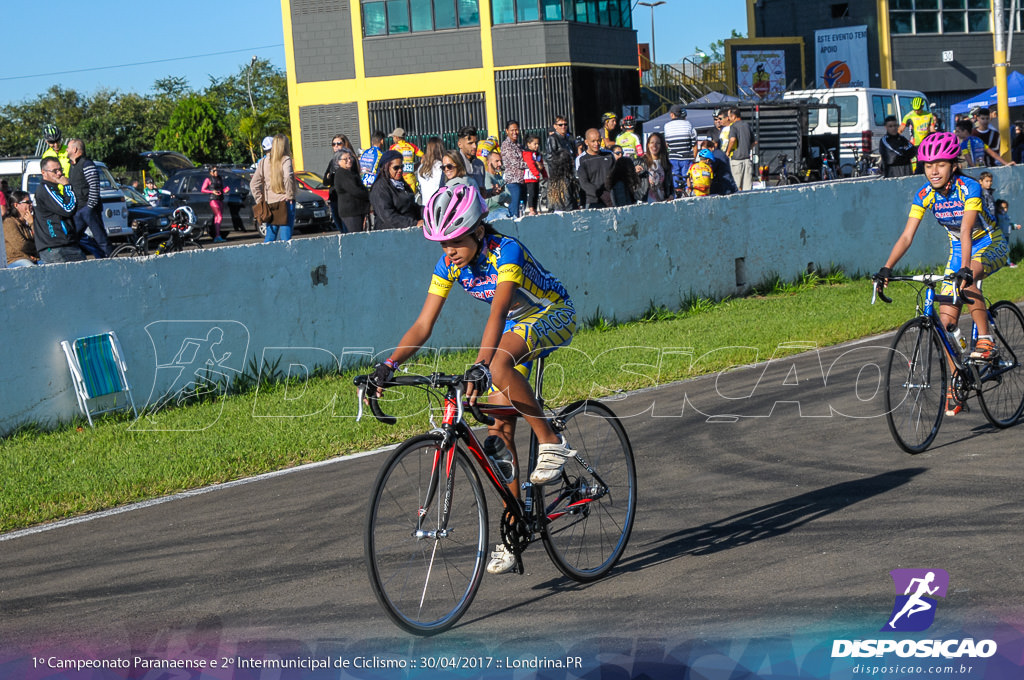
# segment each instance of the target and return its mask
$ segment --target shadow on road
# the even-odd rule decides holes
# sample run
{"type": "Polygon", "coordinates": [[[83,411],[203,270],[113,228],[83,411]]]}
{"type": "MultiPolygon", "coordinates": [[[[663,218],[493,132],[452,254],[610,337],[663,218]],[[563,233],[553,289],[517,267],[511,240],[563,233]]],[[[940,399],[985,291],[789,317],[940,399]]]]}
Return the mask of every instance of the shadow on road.
{"type": "Polygon", "coordinates": [[[713,522],[668,535],[654,542],[654,546],[619,563],[615,571],[636,571],[685,555],[706,555],[738,547],[786,533],[812,521],[903,485],[924,472],[926,468],[909,468],[833,485],[760,507],[713,522]]]}

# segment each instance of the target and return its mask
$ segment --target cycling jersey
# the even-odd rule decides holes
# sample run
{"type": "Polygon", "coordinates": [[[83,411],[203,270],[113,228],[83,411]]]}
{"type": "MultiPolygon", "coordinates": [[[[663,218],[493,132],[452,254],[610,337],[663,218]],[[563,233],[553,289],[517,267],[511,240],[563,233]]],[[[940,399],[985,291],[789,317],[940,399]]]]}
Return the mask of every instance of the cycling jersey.
{"type": "MultiPolygon", "coordinates": [[[[559,347],[569,344],[576,327],[575,311],[565,287],[540,264],[522,244],[513,238],[498,234],[485,236],[481,252],[475,263],[463,268],[455,266],[446,254],[441,256],[434,270],[428,292],[446,298],[456,280],[470,295],[491,304],[498,283],[512,281],[518,284],[506,321],[504,332],[512,332],[525,340],[529,351],[526,358],[533,359],[547,354],[559,347]]],[[[529,365],[524,363],[524,376],[529,370],[529,365]]]]}
{"type": "Polygon", "coordinates": [[[712,166],[706,162],[695,162],[690,167],[687,174],[693,196],[705,196],[709,195],[713,177],[712,166]]]}
{"type": "Polygon", "coordinates": [[[951,241],[959,239],[961,224],[965,210],[973,210],[979,213],[972,232],[972,240],[980,239],[987,234],[998,230],[995,223],[995,216],[988,213],[984,208],[981,185],[975,180],[962,174],[955,174],[952,179],[949,193],[945,195],[940,194],[927,183],[916,193],[910,211],[910,217],[922,218],[930,208],[938,223],[946,229],[951,241]]]}
{"type": "Polygon", "coordinates": [[[631,129],[620,134],[616,139],[616,144],[622,148],[625,156],[630,157],[643,156],[643,148],[640,139],[631,129]]]}
{"type": "Polygon", "coordinates": [[[978,137],[971,136],[961,142],[961,161],[969,167],[979,166],[985,164],[987,145],[978,137]]]}
{"type": "Polygon", "coordinates": [[[912,140],[915,146],[919,146],[921,142],[929,133],[929,129],[934,119],[932,113],[920,113],[912,111],[903,118],[902,124],[910,126],[913,134],[912,140]]]}
{"type": "Polygon", "coordinates": [[[65,176],[69,176],[71,166],[66,145],[62,145],[59,151],[54,151],[52,147],[48,147],[46,151],[43,152],[41,159],[53,157],[58,159],[60,163],[65,176]]]}
{"type": "MultiPolygon", "coordinates": [[[[945,195],[937,193],[928,182],[916,193],[909,216],[921,219],[929,208],[940,225],[944,227],[950,240],[950,254],[946,270],[947,275],[961,269],[961,256],[960,228],[965,210],[975,210],[978,214],[972,233],[972,261],[981,262],[985,276],[992,274],[1005,264],[1009,248],[1001,230],[996,226],[995,217],[985,210],[980,183],[971,178],[960,174],[954,174],[949,192],[945,195]]],[[[952,282],[944,282],[939,292],[943,295],[952,295],[952,282]]]]}
{"type": "Polygon", "coordinates": [[[423,152],[415,145],[403,139],[400,139],[391,146],[391,150],[399,151],[403,158],[403,177],[406,182],[415,193],[418,184],[415,172],[418,158],[422,158],[423,152]]]}
{"type": "Polygon", "coordinates": [[[372,146],[363,151],[359,159],[359,163],[362,181],[365,187],[370,188],[374,182],[377,175],[379,162],[383,152],[380,147],[372,146]]]}

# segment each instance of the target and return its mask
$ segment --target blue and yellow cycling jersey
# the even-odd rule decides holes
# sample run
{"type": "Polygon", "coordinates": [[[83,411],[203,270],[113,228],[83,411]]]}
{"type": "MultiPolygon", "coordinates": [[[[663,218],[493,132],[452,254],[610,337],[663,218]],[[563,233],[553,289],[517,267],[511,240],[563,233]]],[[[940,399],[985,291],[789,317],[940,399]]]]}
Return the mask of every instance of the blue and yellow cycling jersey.
{"type": "Polygon", "coordinates": [[[434,270],[428,292],[446,298],[456,280],[471,295],[490,304],[498,284],[505,281],[514,281],[518,286],[507,316],[513,321],[555,305],[572,305],[568,293],[560,281],[547,271],[520,242],[513,238],[498,234],[486,235],[481,252],[474,264],[461,268],[455,265],[446,255],[442,255],[434,270]]]}
{"type": "Polygon", "coordinates": [[[979,166],[985,164],[986,149],[988,148],[980,138],[971,136],[961,142],[961,161],[969,167],[979,166]]]}
{"type": "Polygon", "coordinates": [[[961,223],[966,210],[977,211],[978,215],[972,233],[972,242],[999,231],[996,226],[995,218],[984,209],[981,186],[975,179],[956,173],[952,178],[948,194],[944,195],[933,189],[930,183],[925,183],[915,195],[910,212],[910,216],[921,220],[930,208],[938,223],[946,229],[951,241],[959,239],[961,223]]]}

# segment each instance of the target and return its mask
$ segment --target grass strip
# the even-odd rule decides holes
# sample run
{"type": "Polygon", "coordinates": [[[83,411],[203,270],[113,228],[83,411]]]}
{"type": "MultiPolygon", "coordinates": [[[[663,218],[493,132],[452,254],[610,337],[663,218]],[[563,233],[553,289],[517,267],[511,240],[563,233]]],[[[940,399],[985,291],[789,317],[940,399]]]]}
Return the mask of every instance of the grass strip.
{"type": "MultiPolygon", "coordinates": [[[[400,441],[429,427],[425,399],[415,390],[391,390],[387,410],[401,416],[397,426],[387,427],[368,417],[357,423],[355,393],[351,382],[355,369],[343,375],[322,375],[305,381],[258,385],[246,392],[201,401],[135,421],[122,414],[102,418],[92,430],[79,420],[50,431],[25,426],[0,441],[0,532],[356,452],[400,441]]],[[[806,275],[796,282],[770,281],[750,296],[716,302],[699,298],[683,301],[678,310],[652,307],[640,320],[618,324],[595,315],[567,348],[553,354],[545,388],[550,405],[713,373],[738,365],[804,351],[786,344],[807,343],[822,347],[894,329],[915,314],[915,297],[912,287],[895,283],[889,290],[896,303],[870,305],[870,283],[865,279],[851,281],[840,273],[828,276],[806,275]],[[700,361],[670,360],[669,348],[689,348],[700,361]]],[[[1006,268],[984,285],[989,300],[1024,298],[1024,269],[1006,268]]],[[[465,370],[476,351],[421,359],[416,372],[465,370]]]]}

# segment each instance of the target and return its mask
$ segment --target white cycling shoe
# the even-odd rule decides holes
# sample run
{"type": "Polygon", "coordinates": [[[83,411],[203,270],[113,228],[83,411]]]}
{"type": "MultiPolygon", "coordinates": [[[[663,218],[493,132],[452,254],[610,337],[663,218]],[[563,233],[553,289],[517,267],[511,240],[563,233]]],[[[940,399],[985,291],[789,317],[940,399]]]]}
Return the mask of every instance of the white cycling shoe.
{"type": "Polygon", "coordinates": [[[487,572],[491,574],[501,574],[510,571],[516,564],[516,557],[503,543],[499,543],[491,554],[491,559],[486,566],[487,572]]]}
{"type": "Polygon", "coordinates": [[[560,437],[560,443],[554,444],[541,444],[538,448],[538,457],[536,466],[530,476],[530,482],[537,485],[544,485],[554,481],[559,477],[566,461],[576,456],[576,451],[570,449],[564,437],[560,437]]]}

